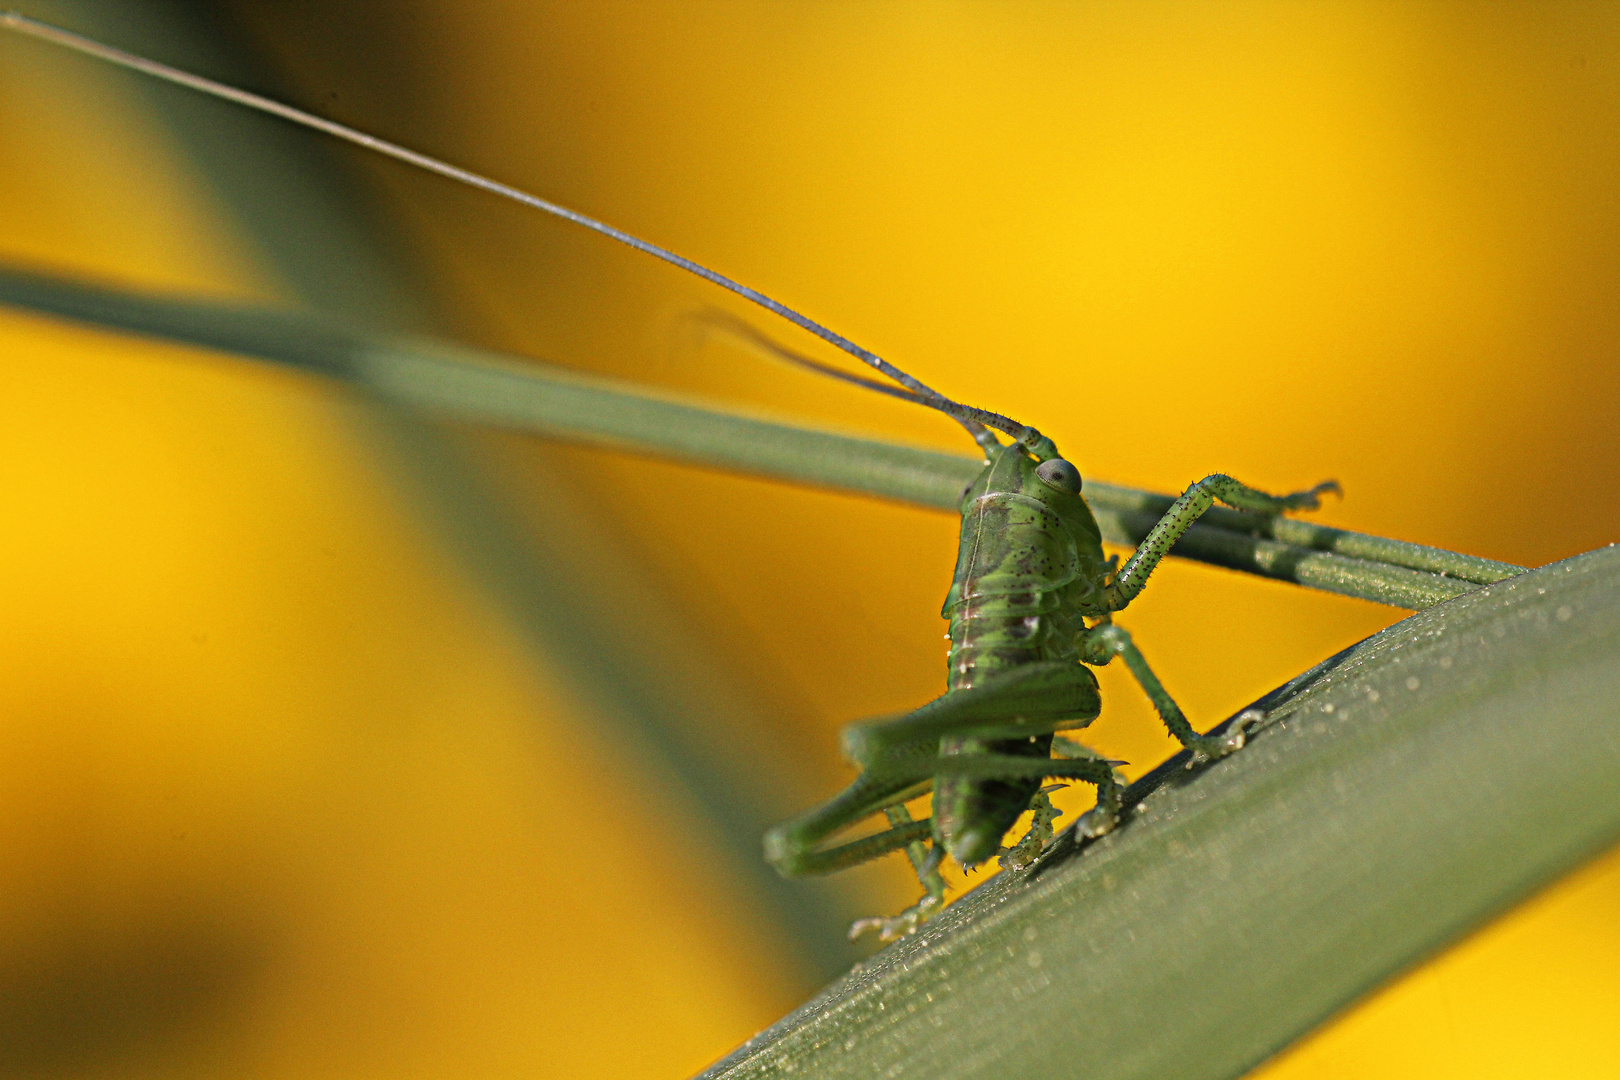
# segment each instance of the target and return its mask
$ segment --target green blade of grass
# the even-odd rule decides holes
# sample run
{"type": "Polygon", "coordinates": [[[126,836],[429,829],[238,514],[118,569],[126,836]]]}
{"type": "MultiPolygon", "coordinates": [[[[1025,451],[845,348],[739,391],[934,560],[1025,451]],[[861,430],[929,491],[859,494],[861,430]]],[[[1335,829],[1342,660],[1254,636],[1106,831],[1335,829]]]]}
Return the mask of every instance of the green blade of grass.
{"type": "MultiPolygon", "coordinates": [[[[228,351],[339,378],[382,398],[480,424],[881,497],[955,513],[963,489],[981,467],[973,458],[727,412],[611,380],[440,342],[365,333],[282,312],[133,294],[13,268],[0,268],[0,302],[125,330],[228,351]]],[[[1520,572],[1519,567],[1428,547],[1283,519],[1263,519],[1218,508],[1184,537],[1171,554],[1395,606],[1419,609],[1520,572]]],[[[1086,493],[1109,542],[1134,546],[1173,498],[1088,480],[1086,493]]]]}
{"type": "Polygon", "coordinates": [[[1325,662],[1258,702],[1268,720],[1244,750],[1195,774],[1175,758],[1130,788],[1126,821],[1114,834],[1078,847],[1070,835],[1032,872],[998,875],[703,1075],[706,1080],[793,1075],[823,1078],[886,1076],[1211,1080],[1236,1078],[1373,988],[1620,839],[1620,607],[1620,550],[1610,546],[1421,611],[1325,662]]]}
{"type": "MultiPolygon", "coordinates": [[[[582,697],[591,736],[609,739],[675,819],[694,823],[714,875],[724,877],[773,942],[790,977],[812,986],[844,968],[853,954],[840,931],[866,907],[842,882],[821,882],[811,889],[779,879],[757,855],[760,832],[811,797],[783,774],[768,783],[742,762],[716,750],[706,726],[762,727],[775,710],[739,688],[735,662],[705,647],[581,493],[560,470],[549,471],[544,508],[523,516],[514,507],[518,488],[535,483],[548,464],[527,460],[521,482],[500,476],[499,449],[391,392],[344,367],[353,352],[317,335],[276,332],[271,322],[241,321],[227,310],[210,315],[183,305],[145,309],[154,321],[144,332],[179,341],[237,341],[250,356],[338,376],[359,394],[345,415],[384,482],[390,482],[534,652],[582,697]]],[[[287,294],[345,324],[418,329],[438,323],[434,293],[409,267],[408,250],[328,146],[274,119],[246,113],[171,86],[64,54],[86,77],[105,78],[147,103],[246,241],[244,252],[287,294]]],[[[49,0],[30,13],[246,85],[272,88],[277,80],[224,13],[154,0],[49,0]]],[[[96,298],[68,287],[60,313],[111,326],[137,311],[111,290],[96,298]]]]}

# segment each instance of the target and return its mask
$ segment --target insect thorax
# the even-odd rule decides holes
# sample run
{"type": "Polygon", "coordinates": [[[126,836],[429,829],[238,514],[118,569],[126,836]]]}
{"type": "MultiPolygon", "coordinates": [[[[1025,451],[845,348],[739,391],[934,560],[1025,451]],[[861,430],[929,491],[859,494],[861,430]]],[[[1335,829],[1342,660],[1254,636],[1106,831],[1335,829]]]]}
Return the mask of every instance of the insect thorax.
{"type": "Polygon", "coordinates": [[[1082,496],[1055,490],[1036,477],[1034,461],[1011,445],[998,452],[964,495],[960,547],[953,583],[941,614],[950,621],[949,688],[968,687],[997,672],[1038,660],[1076,660],[1075,635],[1083,629],[1083,616],[1101,614],[1105,569],[1098,527],[1082,496]]]}

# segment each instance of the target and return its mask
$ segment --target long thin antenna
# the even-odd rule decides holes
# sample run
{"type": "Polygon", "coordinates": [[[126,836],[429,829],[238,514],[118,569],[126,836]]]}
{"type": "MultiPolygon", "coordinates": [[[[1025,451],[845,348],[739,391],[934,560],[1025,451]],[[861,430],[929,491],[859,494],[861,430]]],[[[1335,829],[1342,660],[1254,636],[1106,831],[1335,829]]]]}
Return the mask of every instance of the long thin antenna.
{"type": "MultiPolygon", "coordinates": [[[[949,413],[937,400],[911,391],[857,375],[829,365],[784,346],[745,320],[721,309],[709,308],[691,315],[692,320],[699,328],[719,330],[778,360],[813,371],[818,374],[865,388],[878,393],[949,413]]],[[[973,421],[954,416],[989,455],[1002,444],[983,425],[973,421]]]]}
{"type": "Polygon", "coordinates": [[[956,403],[883,359],[819,323],[760,292],[675,253],[578,212],[481,175],[277,101],[122,50],[13,11],[0,13],[0,26],[130,69],[302,125],[569,221],[673,265],[744,298],[811,333],[869,365],[963,423],[974,422],[1005,432],[1043,459],[1056,454],[1049,441],[1036,430],[1003,415],[956,403]]]}

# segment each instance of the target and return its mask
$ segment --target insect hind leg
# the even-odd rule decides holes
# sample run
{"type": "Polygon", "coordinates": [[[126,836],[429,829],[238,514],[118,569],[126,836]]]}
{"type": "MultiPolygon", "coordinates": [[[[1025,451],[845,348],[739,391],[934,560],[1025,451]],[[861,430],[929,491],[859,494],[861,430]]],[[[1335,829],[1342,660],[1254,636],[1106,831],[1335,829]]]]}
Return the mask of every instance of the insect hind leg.
{"type": "Polygon", "coordinates": [[[954,690],[897,719],[851,724],[843,732],[843,751],[852,763],[865,768],[885,768],[892,762],[911,766],[937,754],[937,740],[945,736],[1016,737],[1044,734],[1097,717],[1101,706],[1095,677],[1083,665],[1070,661],[1046,661],[1026,665],[997,675],[974,687],[954,690]]]}
{"type": "Polygon", "coordinates": [[[877,780],[865,772],[837,796],[804,815],[768,831],[765,837],[766,858],[784,877],[829,873],[903,849],[925,890],[918,902],[896,916],[859,919],[849,929],[850,940],[874,930],[886,942],[909,933],[945,905],[946,885],[938,869],[940,858],[927,844],[932,832],[932,818],[914,820],[904,805],[905,800],[926,790],[926,784],[909,783],[904,779],[877,780]],[[819,846],[826,837],[881,810],[891,828],[829,849],[819,846]]]}
{"type": "MultiPolygon", "coordinates": [[[[1077,827],[1083,836],[1096,837],[1111,831],[1117,822],[1123,786],[1112,769],[1115,763],[1082,746],[1066,742],[1061,752],[1069,760],[1002,754],[974,754],[940,758],[939,771],[982,779],[1007,780],[1052,777],[1079,780],[1094,784],[1098,789],[1097,806],[1081,818],[1077,827]]],[[[926,890],[919,902],[896,916],[861,919],[851,926],[850,939],[875,930],[885,942],[912,932],[944,904],[944,883],[937,870],[941,852],[936,848],[923,856],[921,842],[907,848],[926,890]]],[[[1051,838],[1051,821],[1059,815],[1046,797],[1051,788],[1043,788],[1031,804],[1037,815],[1036,825],[1014,849],[1028,855],[1027,862],[1010,864],[1010,869],[1023,869],[1035,862],[1051,838]],[[1047,816],[1042,821],[1042,806],[1047,816]]],[[[911,821],[902,804],[885,809],[891,824],[911,821]]],[[[924,823],[897,826],[890,832],[924,823]]]]}
{"type": "Polygon", "coordinates": [[[1084,748],[1078,748],[1083,752],[1075,759],[1067,760],[995,753],[969,754],[942,757],[937,764],[936,784],[949,776],[977,779],[1074,779],[1095,785],[1098,793],[1096,807],[1081,818],[1076,826],[1083,836],[1095,837],[1110,833],[1117,823],[1123,787],[1113,770],[1112,762],[1084,748]]]}
{"type": "Polygon", "coordinates": [[[819,846],[827,837],[878,812],[886,812],[927,789],[926,774],[875,776],[870,772],[859,775],[842,793],[804,814],[767,831],[764,838],[765,859],[782,875],[790,877],[830,873],[906,847],[929,836],[929,822],[901,822],[882,832],[829,848],[819,846]]]}

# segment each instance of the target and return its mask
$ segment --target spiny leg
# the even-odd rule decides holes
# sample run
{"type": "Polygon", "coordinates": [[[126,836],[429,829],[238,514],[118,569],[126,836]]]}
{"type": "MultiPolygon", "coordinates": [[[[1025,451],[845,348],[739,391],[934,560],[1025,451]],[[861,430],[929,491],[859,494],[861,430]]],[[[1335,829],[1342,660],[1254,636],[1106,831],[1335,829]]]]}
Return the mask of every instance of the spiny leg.
{"type": "Polygon", "coordinates": [[[1011,870],[1025,870],[1034,864],[1054,838],[1053,822],[1064,812],[1053,806],[1048,796],[1053,791],[1060,789],[1068,785],[1049,785],[1040,789],[1031,800],[1030,808],[1032,819],[1030,828],[1016,844],[1010,847],[1004,847],[998,852],[1001,868],[1011,870]]]}
{"type": "Polygon", "coordinates": [[[928,822],[898,824],[883,832],[828,849],[818,849],[818,845],[830,835],[877,812],[899,805],[928,789],[928,764],[921,772],[880,774],[869,771],[860,775],[843,792],[802,815],[767,831],[764,838],[765,857],[784,877],[830,873],[905,847],[929,835],[928,822]]]}
{"type": "MultiPolygon", "coordinates": [[[[1049,794],[1066,786],[1059,784],[1042,787],[1031,804],[1033,819],[1030,829],[1015,847],[1003,849],[1001,862],[1004,869],[1023,870],[1035,864],[1054,838],[1053,822],[1063,813],[1051,805],[1049,794]]],[[[1127,763],[1105,757],[1089,747],[1060,736],[1054,736],[1051,745],[1051,755],[1057,759],[1100,761],[1110,768],[1127,763]]],[[[1077,827],[1081,834],[1088,837],[1105,834],[1112,827],[1113,818],[1105,808],[1100,813],[1095,809],[1082,816],[1077,827]]],[[[1125,786],[1124,780],[1114,772],[1114,784],[1121,789],[1125,786]]]]}
{"type": "MultiPolygon", "coordinates": [[[[851,942],[868,931],[877,931],[882,942],[892,941],[915,931],[918,926],[944,906],[946,886],[938,868],[940,861],[920,839],[907,844],[905,851],[925,890],[918,902],[895,916],[863,918],[855,921],[849,929],[848,936],[851,942]]],[[[885,808],[884,812],[891,826],[898,828],[913,824],[913,819],[903,803],[885,808]]],[[[926,825],[930,823],[926,820],[914,824],[926,825]]]]}
{"type": "Polygon", "coordinates": [[[1031,663],[996,675],[975,687],[953,690],[899,718],[848,725],[843,732],[843,750],[852,763],[874,770],[900,769],[930,771],[927,763],[938,753],[938,739],[949,736],[1018,737],[1048,733],[1070,720],[1095,718],[1101,707],[1095,676],[1072,660],[1031,663]]]}
{"type": "Polygon", "coordinates": [[[1216,500],[1238,509],[1273,515],[1296,510],[1309,510],[1318,508],[1320,495],[1341,490],[1336,482],[1326,481],[1308,490],[1283,496],[1274,496],[1249,487],[1227,475],[1213,474],[1190,486],[1171,506],[1108,585],[1105,594],[1110,611],[1121,611],[1140,593],[1151,573],[1176,542],[1216,500]]]}
{"type": "MultiPolygon", "coordinates": [[[[1117,791],[1123,791],[1126,785],[1124,779],[1113,769],[1127,762],[1107,758],[1091,748],[1060,736],[1054,736],[1051,750],[1054,757],[1071,760],[1088,760],[1100,762],[1109,768],[1117,791]]],[[[1081,835],[1091,837],[1103,835],[1111,830],[1117,819],[1117,806],[1111,810],[1105,807],[1100,790],[1096,808],[1081,816],[1076,826],[1081,835]]]]}
{"type": "Polygon", "coordinates": [[[766,858],[784,875],[820,874],[836,871],[899,850],[905,850],[925,889],[925,895],[914,905],[896,917],[857,920],[848,931],[852,940],[869,929],[877,929],[885,942],[910,931],[944,905],[945,884],[937,868],[938,860],[923,843],[930,837],[932,820],[913,821],[903,801],[927,790],[927,784],[906,784],[902,781],[878,782],[865,773],[839,795],[797,819],[768,831],[765,838],[766,858]],[[891,828],[832,848],[817,848],[822,838],[865,817],[881,808],[891,828]]]}
{"type": "Polygon", "coordinates": [[[1126,630],[1110,622],[1105,622],[1090,629],[1079,638],[1082,660],[1093,665],[1107,665],[1115,656],[1123,658],[1130,672],[1145,692],[1172,736],[1193,752],[1193,763],[1218,759],[1244,746],[1247,727],[1258,719],[1246,713],[1225,733],[1217,736],[1202,735],[1195,731],[1148,665],[1126,630]]]}
{"type": "MultiPolygon", "coordinates": [[[[1022,736],[1044,735],[1073,721],[1094,718],[1100,707],[1094,675],[1078,663],[1070,661],[1028,665],[972,688],[952,691],[908,715],[892,720],[852,725],[846,729],[845,750],[852,761],[866,769],[845,791],[803,815],[766,832],[766,859],[786,876],[828,873],[905,847],[928,893],[914,910],[888,920],[861,920],[851,932],[875,929],[890,935],[912,929],[942,904],[944,884],[936,871],[942,852],[923,848],[920,841],[930,834],[931,821],[913,822],[902,803],[927,789],[938,767],[941,736],[1015,734],[1022,736]],[[890,819],[890,830],[830,848],[818,847],[828,836],[880,810],[890,819]]],[[[1058,770],[1045,775],[1070,775],[1066,767],[1048,759],[1023,757],[1021,777],[1029,777],[1028,766],[1044,763],[1058,770]]],[[[1099,799],[1099,806],[1117,804],[1117,791],[1099,799]]],[[[1113,781],[1104,763],[1105,780],[1113,781]]],[[[969,755],[982,761],[986,755],[969,755]]]]}
{"type": "MultiPolygon", "coordinates": [[[[1112,763],[1081,746],[1082,756],[1070,761],[999,754],[958,755],[939,759],[939,771],[987,779],[1010,779],[1054,777],[1082,780],[1098,786],[1097,807],[1081,818],[1080,832],[1087,837],[1101,836],[1112,830],[1118,819],[1121,787],[1113,772],[1112,763]]],[[[882,940],[889,941],[914,931],[919,924],[943,906],[944,884],[937,871],[938,858],[935,852],[922,853],[922,844],[913,842],[907,849],[928,891],[918,903],[895,917],[860,919],[850,928],[851,939],[869,930],[877,930],[882,940]]],[[[884,808],[893,828],[884,836],[927,823],[913,822],[902,804],[884,808]]]]}

